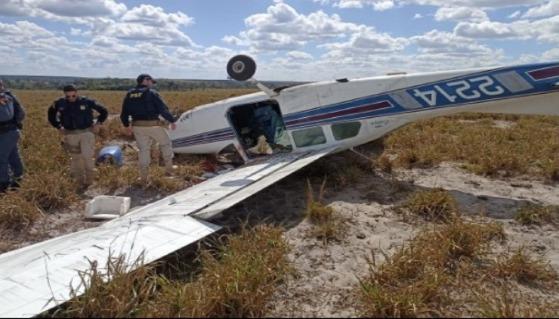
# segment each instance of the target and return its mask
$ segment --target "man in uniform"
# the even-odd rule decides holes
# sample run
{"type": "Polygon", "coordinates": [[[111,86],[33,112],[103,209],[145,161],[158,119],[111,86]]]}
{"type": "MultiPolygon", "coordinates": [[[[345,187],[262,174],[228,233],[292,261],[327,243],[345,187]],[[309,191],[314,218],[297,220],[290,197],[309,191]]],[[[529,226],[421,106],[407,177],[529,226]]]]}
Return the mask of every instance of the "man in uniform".
{"type": "Polygon", "coordinates": [[[22,122],[25,116],[25,111],[13,94],[5,89],[3,82],[0,79],[0,193],[4,192],[10,187],[18,187],[23,173],[23,166],[18,149],[18,141],[20,137],[19,130],[22,126],[22,122]],[[12,179],[10,179],[10,169],[12,174],[12,179]]]}
{"type": "Polygon", "coordinates": [[[65,97],[54,102],[52,106],[48,109],[48,119],[51,125],[59,130],[63,137],[63,145],[65,149],[71,156],[71,176],[78,182],[82,188],[86,188],[91,185],[94,179],[94,158],[95,136],[93,132],[96,125],[100,125],[108,118],[108,112],[106,108],[95,101],[78,95],[76,87],[72,85],[68,85],[63,88],[65,97]],[[94,124],[93,109],[99,114],[94,124]]]}
{"type": "Polygon", "coordinates": [[[161,124],[159,115],[169,122],[172,130],[176,128],[175,124],[176,120],[174,116],[170,114],[167,106],[161,98],[157,91],[152,88],[156,82],[149,74],[142,74],[137,77],[137,86],[129,91],[124,99],[120,118],[129,135],[133,133],[138,145],[139,151],[139,159],[140,177],[143,182],[147,182],[149,173],[149,166],[151,159],[151,146],[153,141],[159,144],[160,149],[165,165],[167,175],[172,175],[172,163],[173,153],[169,136],[167,132],[161,124]]]}

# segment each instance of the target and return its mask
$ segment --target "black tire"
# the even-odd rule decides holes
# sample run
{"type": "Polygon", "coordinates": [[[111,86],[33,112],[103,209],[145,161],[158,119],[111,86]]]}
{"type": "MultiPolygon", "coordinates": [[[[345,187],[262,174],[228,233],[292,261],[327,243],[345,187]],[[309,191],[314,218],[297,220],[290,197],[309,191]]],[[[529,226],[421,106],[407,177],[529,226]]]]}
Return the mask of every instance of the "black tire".
{"type": "Polygon", "coordinates": [[[246,55],[237,55],[230,59],[227,65],[227,72],[230,77],[231,78],[238,81],[245,81],[251,78],[255,74],[256,70],[256,64],[254,60],[250,57],[246,55]]]}

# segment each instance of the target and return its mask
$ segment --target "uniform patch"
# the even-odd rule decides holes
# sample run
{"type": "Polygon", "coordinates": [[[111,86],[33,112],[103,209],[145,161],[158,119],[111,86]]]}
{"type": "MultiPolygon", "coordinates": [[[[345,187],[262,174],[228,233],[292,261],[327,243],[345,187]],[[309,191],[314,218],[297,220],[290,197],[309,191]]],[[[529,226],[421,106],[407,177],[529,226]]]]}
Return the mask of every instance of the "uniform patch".
{"type": "Polygon", "coordinates": [[[86,109],[86,105],[80,105],[80,109],[81,111],[85,111],[86,109]]]}

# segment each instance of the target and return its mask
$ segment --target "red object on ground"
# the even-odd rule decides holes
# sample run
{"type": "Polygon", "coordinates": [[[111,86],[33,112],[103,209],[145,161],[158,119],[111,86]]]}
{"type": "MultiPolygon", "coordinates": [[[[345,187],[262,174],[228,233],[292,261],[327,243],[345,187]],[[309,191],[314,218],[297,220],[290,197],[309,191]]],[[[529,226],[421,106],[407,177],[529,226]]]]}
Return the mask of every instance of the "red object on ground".
{"type": "Polygon", "coordinates": [[[217,164],[214,162],[210,160],[206,159],[205,161],[201,163],[201,167],[204,171],[209,172],[215,173],[217,170],[217,164]]]}

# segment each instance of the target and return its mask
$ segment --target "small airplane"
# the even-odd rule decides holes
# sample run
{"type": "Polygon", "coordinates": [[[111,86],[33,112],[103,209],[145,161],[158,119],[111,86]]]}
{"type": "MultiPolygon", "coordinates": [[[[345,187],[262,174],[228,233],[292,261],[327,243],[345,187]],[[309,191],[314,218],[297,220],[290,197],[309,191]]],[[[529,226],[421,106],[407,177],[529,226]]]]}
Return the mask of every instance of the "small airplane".
{"type": "Polygon", "coordinates": [[[251,159],[249,149],[257,144],[259,135],[264,135],[268,143],[286,152],[305,152],[334,147],[336,151],[342,151],[375,140],[400,127],[413,121],[464,112],[559,115],[559,63],[547,63],[495,68],[488,68],[415,74],[396,73],[384,76],[352,80],[344,79],[298,85],[273,91],[252,78],[256,70],[256,65],[253,59],[245,55],[239,55],[230,60],[227,67],[228,75],[235,80],[253,82],[260,88],[260,92],[200,106],[184,113],[180,116],[176,130],[171,133],[174,151],[178,153],[218,153],[235,148],[246,161],[251,159]]]}
{"type": "Polygon", "coordinates": [[[70,300],[70,286],[77,295],[85,291],[79,272],[87,272],[92,261],[102,266],[112,257],[125,255],[131,272],[138,264],[137,259],[150,263],[221,229],[207,220],[307,165],[329,154],[353,148],[381,137],[409,122],[462,112],[559,115],[559,63],[551,63],[418,74],[391,74],[384,76],[352,80],[346,79],[304,84],[272,90],[254,79],[256,65],[253,59],[243,54],[231,59],[227,66],[228,76],[239,81],[251,81],[262,91],[197,107],[180,115],[176,130],[170,132],[176,153],[215,154],[230,151],[236,152],[246,164],[140,208],[100,226],[55,238],[0,255],[0,317],[34,316],[70,300]]]}

